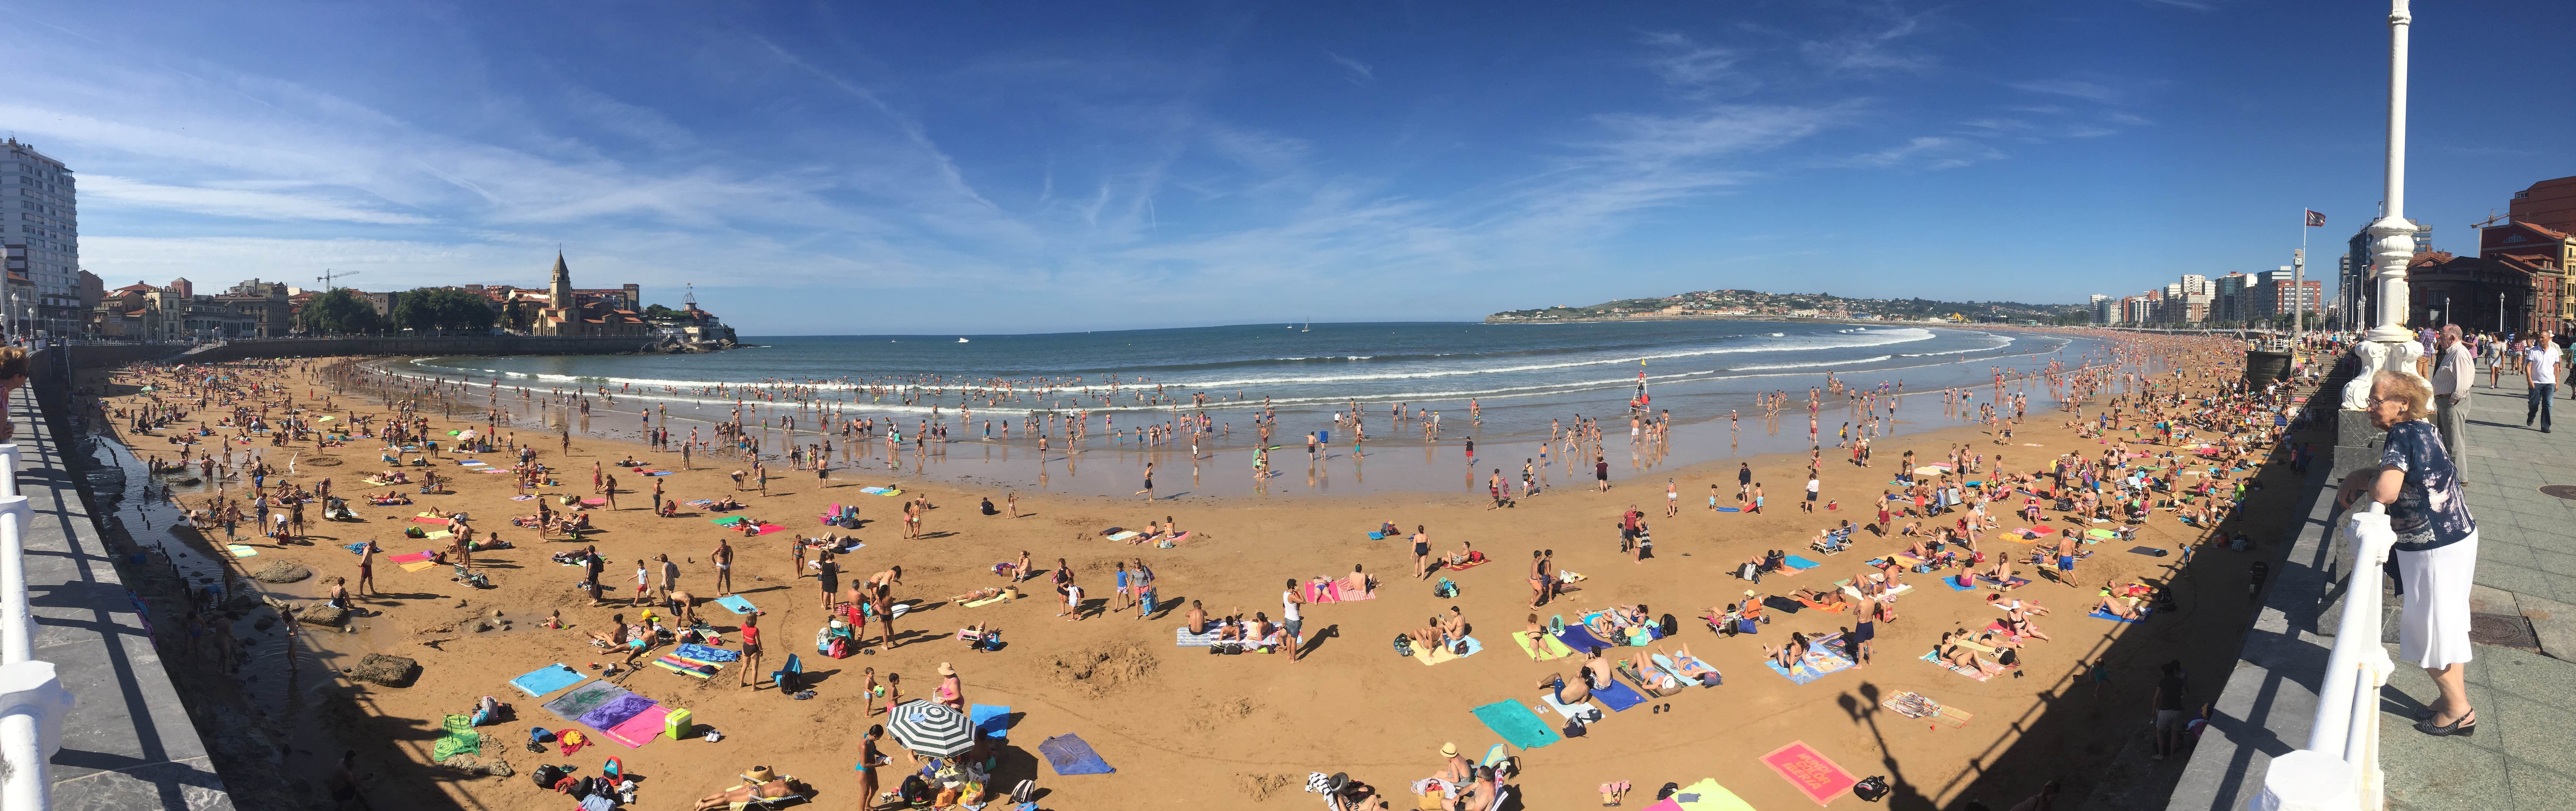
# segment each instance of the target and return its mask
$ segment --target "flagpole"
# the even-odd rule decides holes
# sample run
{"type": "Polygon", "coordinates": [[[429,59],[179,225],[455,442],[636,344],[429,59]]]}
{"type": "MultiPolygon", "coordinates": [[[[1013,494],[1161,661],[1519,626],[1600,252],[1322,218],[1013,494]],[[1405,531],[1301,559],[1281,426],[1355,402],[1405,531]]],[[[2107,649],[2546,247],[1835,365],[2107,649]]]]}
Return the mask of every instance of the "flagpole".
{"type": "Polygon", "coordinates": [[[2296,365],[2297,352],[2304,333],[2304,288],[2303,284],[2304,256],[2308,241],[2308,230],[2312,211],[2303,208],[2300,228],[2301,238],[2299,251],[2294,255],[2292,299],[2293,303],[2293,331],[2292,348],[2293,365],[2296,365]]]}

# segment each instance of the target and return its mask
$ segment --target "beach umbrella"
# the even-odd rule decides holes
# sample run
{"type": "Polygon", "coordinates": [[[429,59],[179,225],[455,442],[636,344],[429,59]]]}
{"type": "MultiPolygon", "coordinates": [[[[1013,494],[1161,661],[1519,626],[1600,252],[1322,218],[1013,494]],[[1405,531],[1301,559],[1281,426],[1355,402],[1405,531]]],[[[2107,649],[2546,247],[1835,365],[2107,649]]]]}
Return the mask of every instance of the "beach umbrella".
{"type": "Polygon", "coordinates": [[[897,706],[890,715],[888,730],[910,751],[934,757],[950,757],[966,751],[972,745],[974,728],[967,714],[926,699],[916,699],[897,706]]]}

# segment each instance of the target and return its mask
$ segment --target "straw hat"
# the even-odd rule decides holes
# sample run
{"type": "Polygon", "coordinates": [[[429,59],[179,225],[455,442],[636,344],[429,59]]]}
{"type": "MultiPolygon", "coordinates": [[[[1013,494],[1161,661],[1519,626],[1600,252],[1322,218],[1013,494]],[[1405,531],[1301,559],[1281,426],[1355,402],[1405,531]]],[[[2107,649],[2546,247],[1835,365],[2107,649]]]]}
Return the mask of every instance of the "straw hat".
{"type": "Polygon", "coordinates": [[[944,676],[953,676],[957,674],[950,663],[942,662],[937,669],[938,673],[944,676]]]}
{"type": "Polygon", "coordinates": [[[774,779],[774,775],[767,766],[754,766],[744,776],[756,783],[764,783],[774,779]]]}
{"type": "Polygon", "coordinates": [[[1458,753],[1457,745],[1453,742],[1445,743],[1441,749],[1441,755],[1445,757],[1456,757],[1458,753]]]}

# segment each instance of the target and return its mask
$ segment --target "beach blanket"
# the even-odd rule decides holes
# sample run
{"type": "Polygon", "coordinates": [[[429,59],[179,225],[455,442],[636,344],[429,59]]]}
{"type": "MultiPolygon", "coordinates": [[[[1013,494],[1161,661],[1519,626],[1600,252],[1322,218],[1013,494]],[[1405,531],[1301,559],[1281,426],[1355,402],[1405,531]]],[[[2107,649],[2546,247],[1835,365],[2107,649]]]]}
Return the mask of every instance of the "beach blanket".
{"type": "Polygon", "coordinates": [[[441,539],[454,537],[454,532],[446,530],[442,530],[437,532],[428,533],[424,535],[424,539],[441,539]]]}
{"type": "Polygon", "coordinates": [[[1799,740],[1759,758],[1760,762],[1772,769],[1820,807],[1847,793],[1858,781],[1853,776],[1820,753],[1799,740]]]}
{"type": "Polygon", "coordinates": [[[734,527],[741,523],[750,520],[747,516],[727,516],[718,518],[709,519],[710,523],[730,527],[734,527]]]}
{"type": "Polygon", "coordinates": [[[1577,624],[1565,626],[1556,636],[1568,649],[1581,653],[1587,653],[1596,648],[1608,649],[1617,646],[1599,639],[1584,626],[1577,624]]]}
{"type": "Polygon", "coordinates": [[[1470,712],[1510,745],[1524,749],[1542,747],[1562,740],[1557,731],[1540,717],[1518,702],[1505,700],[1473,708],[1470,712]]]}
{"type": "MultiPolygon", "coordinates": [[[[1920,659],[1980,682],[1986,681],[1991,675],[1981,669],[1965,670],[1952,663],[1940,658],[1937,651],[1927,651],[1920,659]]],[[[1983,665],[1983,660],[1978,661],[1983,665]]]]}
{"type": "Polygon", "coordinates": [[[1565,718],[1583,720],[1588,722],[1601,715],[1600,710],[1587,702],[1568,704],[1560,703],[1552,694],[1542,693],[1539,700],[1565,718]]]}
{"type": "MultiPolygon", "coordinates": [[[[2087,615],[2094,618],[2114,621],[2125,624],[2133,624],[2143,621],[2144,616],[2136,619],[2122,618],[2108,613],[2097,606],[2087,615]]],[[[2140,609],[2142,615],[2152,615],[2152,607],[2140,609]]]]}
{"type": "Polygon", "coordinates": [[[1187,631],[1186,626],[1176,627],[1176,646],[1188,648],[1193,647],[1213,647],[1218,639],[1218,632],[1213,629],[1205,633],[1194,635],[1187,631]]]}
{"type": "Polygon", "coordinates": [[[716,502],[710,499],[698,499],[684,502],[686,504],[696,507],[708,507],[713,506],[716,502]]]}
{"type": "Polygon", "coordinates": [[[1486,558],[1472,561],[1464,564],[1450,563],[1444,563],[1445,568],[1452,571],[1463,571],[1477,567],[1485,564],[1491,562],[1491,558],[1486,558]]]}
{"type": "Polygon", "coordinates": [[[762,523],[754,534],[764,535],[780,531],[786,528],[781,525],[770,523],[762,523]]]}
{"type": "Polygon", "coordinates": [[[1574,655],[1574,651],[1557,638],[1543,633],[1516,632],[1512,635],[1522,649],[1535,660],[1551,660],[1574,655]]]}
{"type": "Polygon", "coordinates": [[[1945,575],[1938,580],[1955,592],[1970,590],[1976,587],[1972,584],[1962,585],[1959,581],[1959,576],[1955,575],[1945,575]]]}
{"type": "Polygon", "coordinates": [[[488,463],[478,460],[465,460],[456,463],[461,466],[488,466],[488,463]]]}
{"type": "MultiPolygon", "coordinates": [[[[1684,675],[1686,671],[1681,664],[1661,653],[1652,654],[1651,661],[1660,669],[1687,684],[1698,684],[1704,687],[1715,687],[1722,683],[1722,673],[1717,682],[1698,681],[1684,675]]],[[[1699,659],[1689,656],[1681,656],[1679,660],[1704,667],[1711,673],[1715,673],[1715,669],[1699,659]]]]}
{"type": "Polygon", "coordinates": [[[1120,532],[1116,534],[1108,536],[1106,540],[1115,541],[1124,541],[1141,536],[1141,532],[1129,530],[1120,532]]]}
{"type": "Polygon", "coordinates": [[[582,505],[595,507],[607,505],[607,498],[593,498],[580,500],[582,505]]]}
{"type": "Polygon", "coordinates": [[[715,603],[724,607],[737,614],[751,614],[757,610],[755,606],[745,598],[739,595],[731,595],[715,599],[715,603]]]}
{"type": "Polygon", "coordinates": [[[660,736],[664,730],[669,709],[654,704],[614,726],[600,730],[604,736],[630,748],[638,748],[660,736]]]}
{"type": "Polygon", "coordinates": [[[365,541],[360,543],[351,544],[341,547],[354,554],[363,555],[366,545],[365,541]]]}
{"type": "Polygon", "coordinates": [[[1741,509],[1736,507],[1730,507],[1722,506],[1716,508],[1716,511],[1729,513],[1742,511],[1741,509]]]}
{"type": "Polygon", "coordinates": [[[1460,654],[1448,647],[1431,648],[1427,647],[1416,648],[1413,658],[1428,666],[1447,662],[1473,655],[1482,651],[1481,643],[1471,636],[1463,639],[1468,648],[1466,653],[1460,654]]]}
{"type": "Polygon", "coordinates": [[[427,561],[433,556],[431,552],[424,551],[422,552],[388,556],[387,561],[395,563],[407,563],[427,561]]]}
{"type": "Polygon", "coordinates": [[[407,572],[418,572],[433,568],[438,564],[428,561],[419,561],[419,562],[400,564],[398,567],[407,572]]]}
{"type": "Polygon", "coordinates": [[[1008,595],[1004,594],[962,603],[962,607],[969,608],[976,608],[1010,599],[1008,595]]]}
{"type": "Polygon", "coordinates": [[[1646,807],[1645,811],[1754,811],[1753,807],[1731,791],[1718,784],[1714,779],[1710,778],[1683,788],[1654,805],[1646,807]]]}
{"type": "Polygon", "coordinates": [[[740,656],[739,652],[693,643],[686,643],[675,648],[674,655],[688,659],[719,663],[736,661],[740,656]]]}
{"type": "Polygon", "coordinates": [[[1820,567],[1821,564],[1798,555],[1792,554],[1787,556],[1784,561],[1789,571],[1787,573],[1792,574],[1820,567]]]}
{"type": "Polygon", "coordinates": [[[873,486],[869,486],[861,488],[860,492],[867,494],[881,494],[887,492],[886,488],[873,486]]]}
{"type": "Polygon", "coordinates": [[[565,665],[556,663],[510,680],[510,684],[533,698],[577,684],[587,677],[565,665]]]}
{"type": "Polygon", "coordinates": [[[2028,545],[2034,543],[2046,534],[2036,529],[2030,528],[2024,528],[2002,534],[2003,539],[2016,543],[2028,545]]]}
{"type": "Polygon", "coordinates": [[[1087,743],[1074,734],[1068,734],[1048,738],[1039,745],[1038,750],[1058,775],[1063,776],[1115,773],[1115,769],[1107,764],[1087,743]]]}
{"type": "Polygon", "coordinates": [[[1635,689],[1614,678],[1592,691],[1592,697],[1609,706],[1612,711],[1623,711],[1644,702],[1646,698],[1635,689]]]}
{"type": "Polygon", "coordinates": [[[1337,584],[1337,599],[1341,602],[1348,602],[1372,600],[1377,596],[1367,584],[1364,576],[1355,573],[1343,576],[1337,584]]]}
{"type": "Polygon", "coordinates": [[[420,523],[444,526],[450,525],[450,519],[439,517],[418,516],[409,520],[414,523],[420,523]]]}
{"type": "Polygon", "coordinates": [[[592,680],[553,700],[543,704],[542,708],[567,722],[578,723],[582,716],[622,697],[631,696],[630,692],[612,683],[602,680],[592,680]]]}
{"type": "Polygon", "coordinates": [[[1804,685],[1830,674],[1854,667],[1856,663],[1842,653],[1839,633],[1810,640],[1811,649],[1796,665],[1794,669],[1781,667],[1775,660],[1766,660],[1766,667],[1797,684],[1804,685]]]}
{"type": "Polygon", "coordinates": [[[226,544],[226,553],[236,559],[258,556],[259,552],[253,547],[239,544],[226,544]]]}
{"type": "Polygon", "coordinates": [[[576,721],[602,731],[613,728],[658,705],[656,701],[630,692],[626,692],[582,714],[576,721]]]}
{"type": "Polygon", "coordinates": [[[1009,725],[1010,706],[974,704],[970,708],[970,719],[979,734],[998,739],[1006,739],[1009,725]]]}
{"type": "Polygon", "coordinates": [[[1909,718],[1929,721],[1954,728],[1962,728],[1974,717],[1971,713],[1941,704],[1934,700],[1913,691],[1895,691],[1882,700],[1882,707],[1909,718]]]}
{"type": "Polygon", "coordinates": [[[2015,576],[2009,581],[1998,581],[1988,575],[1978,575],[1977,578],[1980,583],[1999,588],[2016,588],[2029,585],[2031,581],[2026,578],[2015,576]]]}
{"type": "Polygon", "coordinates": [[[2096,529],[2087,529],[2083,534],[2088,537],[2097,540],[2111,540],[2117,538],[2117,533],[2111,530],[2095,528],[2096,529]]]}
{"type": "Polygon", "coordinates": [[[717,663],[688,659],[674,655],[664,655],[655,660],[653,664],[669,671],[698,678],[702,680],[710,678],[721,665],[717,663]]]}
{"type": "Polygon", "coordinates": [[[479,751],[481,740],[480,734],[472,730],[471,718],[464,715],[449,715],[444,718],[442,736],[436,740],[433,750],[433,760],[442,761],[460,754],[475,753],[479,751]]]}
{"type": "Polygon", "coordinates": [[[1383,533],[1375,531],[1371,531],[1366,534],[1372,540],[1381,540],[1386,537],[1383,533]]]}

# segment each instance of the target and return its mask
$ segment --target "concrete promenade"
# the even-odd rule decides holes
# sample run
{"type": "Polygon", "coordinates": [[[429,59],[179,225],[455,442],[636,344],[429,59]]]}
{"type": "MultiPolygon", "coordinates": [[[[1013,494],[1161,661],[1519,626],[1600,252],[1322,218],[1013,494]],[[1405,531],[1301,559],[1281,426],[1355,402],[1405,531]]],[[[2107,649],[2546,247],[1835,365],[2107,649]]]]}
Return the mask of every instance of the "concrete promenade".
{"type": "Polygon", "coordinates": [[[36,399],[23,390],[9,401],[6,417],[14,426],[23,457],[17,480],[36,517],[25,538],[29,596],[36,622],[35,657],[55,664],[63,684],[78,700],[62,726],[61,750],[50,760],[54,810],[227,809],[235,807],[209,760],[206,747],[165,670],[143,618],[110,559],[96,523],[65,463],[66,449],[40,414],[36,399]]]}
{"type": "MultiPolygon", "coordinates": [[[[2479,563],[2472,607],[2479,626],[2477,658],[2467,669],[2468,690],[2479,715],[2477,735],[2437,739],[2414,731],[2414,712],[2436,696],[2428,675],[2402,661],[2379,703],[2388,804],[2392,809],[2576,809],[2576,707],[2561,699],[2576,694],[2576,500],[2545,494],[2545,485],[2576,485],[2576,423],[2560,423],[2551,434],[2525,427],[2524,379],[2509,372],[2491,389],[2482,370],[2472,397],[2460,466],[2472,513],[2480,527],[2479,563]]],[[[2310,478],[2317,497],[2216,708],[2220,716],[2203,736],[2171,800],[2171,809],[2235,809],[2255,794],[2269,759],[2304,744],[2314,712],[2314,695],[2340,605],[2340,573],[2351,553],[2325,536],[2338,517],[2326,490],[2346,471],[2376,463],[2378,446],[2340,445],[2310,478]]],[[[2396,598],[2390,595],[2383,643],[2395,652],[2396,598]]],[[[2553,406],[2565,417],[2576,411],[2562,388],[2553,406]]]]}

